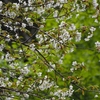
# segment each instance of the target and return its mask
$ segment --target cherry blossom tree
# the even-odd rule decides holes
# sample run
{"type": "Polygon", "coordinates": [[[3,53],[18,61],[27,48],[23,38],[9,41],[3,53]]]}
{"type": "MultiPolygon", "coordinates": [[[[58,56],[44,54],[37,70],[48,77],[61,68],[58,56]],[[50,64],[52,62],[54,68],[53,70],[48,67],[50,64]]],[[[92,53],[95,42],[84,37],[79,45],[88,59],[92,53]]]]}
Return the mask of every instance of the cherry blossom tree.
{"type": "Polygon", "coordinates": [[[100,70],[100,38],[99,34],[100,30],[100,0],[0,0],[0,99],[3,100],[100,100],[100,84],[99,80],[100,76],[99,72],[100,70]]]}

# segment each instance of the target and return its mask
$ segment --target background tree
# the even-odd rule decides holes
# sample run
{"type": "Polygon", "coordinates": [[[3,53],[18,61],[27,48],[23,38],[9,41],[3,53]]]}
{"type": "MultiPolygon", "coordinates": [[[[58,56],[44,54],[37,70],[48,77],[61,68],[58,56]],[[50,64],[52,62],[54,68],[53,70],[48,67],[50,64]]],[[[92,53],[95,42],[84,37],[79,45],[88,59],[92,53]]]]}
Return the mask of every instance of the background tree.
{"type": "Polygon", "coordinates": [[[99,72],[100,68],[99,69],[100,63],[100,41],[99,43],[100,35],[99,37],[100,25],[99,21],[100,19],[100,1],[92,0],[34,0],[30,0],[26,1],[22,0],[5,0],[0,2],[0,99],[5,100],[64,100],[99,100],[100,98],[99,94],[100,90],[99,91],[100,84],[99,80],[100,76],[99,72]]]}

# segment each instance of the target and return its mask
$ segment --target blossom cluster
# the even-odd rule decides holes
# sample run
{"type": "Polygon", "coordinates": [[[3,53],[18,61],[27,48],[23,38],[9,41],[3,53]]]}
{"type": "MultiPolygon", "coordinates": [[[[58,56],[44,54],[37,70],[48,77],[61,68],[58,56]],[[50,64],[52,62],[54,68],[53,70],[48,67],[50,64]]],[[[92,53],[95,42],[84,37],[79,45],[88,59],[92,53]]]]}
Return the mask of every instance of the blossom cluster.
{"type": "Polygon", "coordinates": [[[100,42],[98,40],[96,43],[95,41],[95,45],[98,51],[100,51],[100,42]]]}
{"type": "Polygon", "coordinates": [[[57,96],[59,98],[57,99],[66,100],[66,97],[71,97],[73,94],[74,90],[72,84],[71,86],[70,84],[69,89],[67,89],[61,90],[61,89],[54,92],[55,93],[51,92],[51,95],[57,96]]]}
{"type": "Polygon", "coordinates": [[[78,61],[73,61],[72,64],[73,67],[71,68],[70,69],[71,72],[75,72],[74,71],[79,69],[83,67],[84,67],[84,62],[80,63],[76,62],[78,61]]]}

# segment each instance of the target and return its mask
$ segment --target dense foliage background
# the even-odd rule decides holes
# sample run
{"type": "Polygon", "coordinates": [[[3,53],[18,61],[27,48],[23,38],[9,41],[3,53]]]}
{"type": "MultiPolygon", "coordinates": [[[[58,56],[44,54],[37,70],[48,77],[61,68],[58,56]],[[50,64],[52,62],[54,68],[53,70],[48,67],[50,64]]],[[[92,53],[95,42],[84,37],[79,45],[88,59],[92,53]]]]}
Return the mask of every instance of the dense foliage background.
{"type": "Polygon", "coordinates": [[[6,0],[2,1],[0,0],[0,99],[3,100],[100,100],[100,52],[100,21],[100,0],[17,0],[6,0]],[[24,37],[28,36],[28,38],[24,37]]]}

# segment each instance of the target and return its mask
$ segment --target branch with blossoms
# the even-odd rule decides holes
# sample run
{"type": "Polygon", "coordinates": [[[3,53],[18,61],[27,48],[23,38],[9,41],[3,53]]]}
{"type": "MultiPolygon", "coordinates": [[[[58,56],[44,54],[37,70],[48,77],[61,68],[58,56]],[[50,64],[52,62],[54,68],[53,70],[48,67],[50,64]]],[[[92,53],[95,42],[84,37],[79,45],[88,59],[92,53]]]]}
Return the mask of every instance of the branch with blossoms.
{"type": "Polygon", "coordinates": [[[30,99],[38,100],[36,99],[42,100],[40,99],[47,100],[55,100],[86,99],[93,99],[99,97],[99,80],[98,82],[99,76],[98,72],[99,68],[99,63],[100,55],[99,57],[100,46],[98,33],[99,31],[99,4],[96,0],[90,1],[85,0],[81,1],[77,0],[72,1],[68,0],[39,0],[23,0],[15,1],[9,0],[5,1],[1,2],[0,0],[0,60],[0,89],[2,93],[0,91],[1,98],[7,100],[7,97],[12,100],[13,99],[23,99],[21,100],[27,99],[32,100],[30,99]],[[98,93],[94,94],[96,90],[98,93]]]}
{"type": "MultiPolygon", "coordinates": [[[[19,95],[23,95],[23,97],[28,98],[29,94],[30,94],[37,97],[37,98],[42,99],[41,95],[29,92],[25,91],[27,92],[19,90],[11,88],[5,87],[0,87],[1,91],[3,91],[0,95],[1,96],[5,96],[9,98],[10,96],[13,100],[14,97],[12,95],[8,94],[7,90],[8,92],[9,90],[9,94],[11,90],[11,92],[15,92],[19,94],[19,95]],[[7,93],[6,94],[6,92],[7,92],[7,93]],[[4,94],[3,95],[3,93],[4,93],[4,94]]],[[[17,100],[17,97],[16,98],[17,100]]]]}

